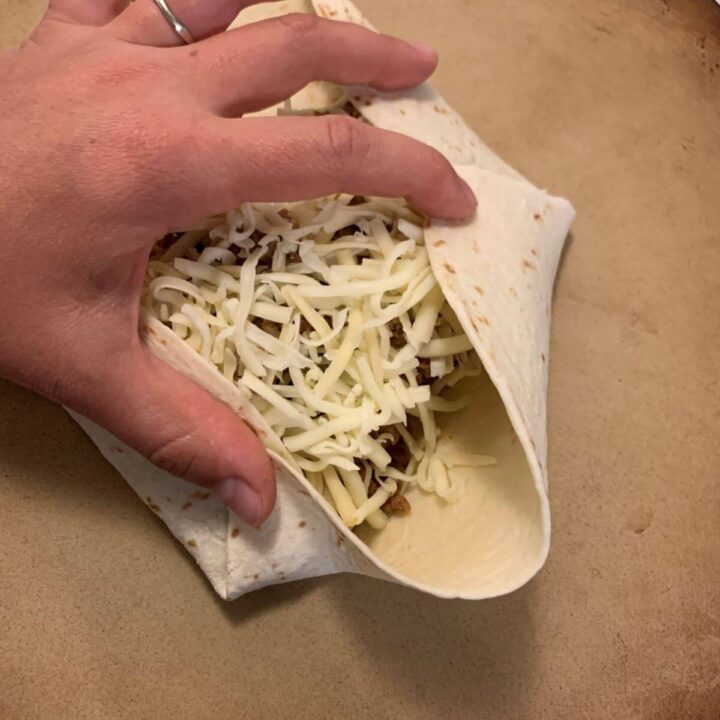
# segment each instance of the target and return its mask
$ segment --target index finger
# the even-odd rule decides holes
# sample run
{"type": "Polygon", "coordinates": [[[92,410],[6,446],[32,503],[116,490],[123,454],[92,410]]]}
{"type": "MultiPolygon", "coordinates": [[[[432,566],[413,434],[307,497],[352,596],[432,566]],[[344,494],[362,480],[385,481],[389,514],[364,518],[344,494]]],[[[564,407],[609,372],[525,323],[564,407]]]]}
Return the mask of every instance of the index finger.
{"type": "Polygon", "coordinates": [[[192,177],[194,197],[203,199],[203,212],[215,213],[248,201],[297,201],[342,192],[354,194],[405,198],[416,208],[433,217],[451,220],[465,219],[474,212],[477,202],[471,189],[457,174],[447,159],[433,148],[399,133],[382,130],[345,116],[330,115],[321,117],[248,118],[239,120],[213,118],[206,129],[202,143],[188,160],[194,164],[185,177],[192,177]]]}

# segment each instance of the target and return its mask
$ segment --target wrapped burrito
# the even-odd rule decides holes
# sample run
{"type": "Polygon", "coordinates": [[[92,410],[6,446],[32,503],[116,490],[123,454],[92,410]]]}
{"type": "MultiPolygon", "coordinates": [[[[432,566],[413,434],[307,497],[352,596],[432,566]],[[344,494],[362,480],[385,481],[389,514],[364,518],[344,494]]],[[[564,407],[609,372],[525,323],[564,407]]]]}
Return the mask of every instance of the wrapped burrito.
{"type": "MultiPolygon", "coordinates": [[[[382,128],[404,132],[445,152],[479,197],[476,217],[461,226],[425,220],[403,201],[341,195],[293,204],[249,203],[184,232],[165,237],[155,245],[147,271],[141,330],[149,349],[232,407],[258,434],[273,459],[278,483],[277,506],[260,530],[243,525],[213,495],[161,471],[87,419],[74,415],[101,451],[194,556],[221,597],[229,599],[270,584],[347,570],[392,580],[441,597],[486,598],[513,591],[537,573],[548,552],[550,531],[546,460],[546,393],[551,294],[561,249],[574,214],[570,204],[536,188],[489,151],[444,100],[426,86],[398,98],[315,83],[275,112],[347,113],[382,128]]],[[[324,0],[306,8],[325,16],[367,24],[348,1],[324,0]]]]}

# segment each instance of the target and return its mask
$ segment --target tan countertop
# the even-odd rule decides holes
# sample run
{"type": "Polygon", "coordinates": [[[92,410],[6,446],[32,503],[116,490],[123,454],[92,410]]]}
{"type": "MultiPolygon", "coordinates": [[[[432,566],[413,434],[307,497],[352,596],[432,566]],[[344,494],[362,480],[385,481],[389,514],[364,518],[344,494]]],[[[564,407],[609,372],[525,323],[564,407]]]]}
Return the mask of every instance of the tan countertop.
{"type": "MultiPolygon", "coordinates": [[[[549,563],[531,585],[508,597],[481,603],[439,601],[396,586],[348,575],[268,589],[227,605],[217,599],[191,559],[105,462],[63,411],[25,391],[0,382],[0,718],[109,718],[356,718],[532,720],[716,720],[720,715],[720,37],[720,9],[709,0],[536,0],[358,1],[364,12],[382,29],[434,43],[443,56],[435,84],[493,148],[529,177],[574,200],[578,216],[556,290],[550,385],[550,459],[554,536],[549,563]]],[[[4,0],[0,5],[0,43],[17,43],[42,12],[43,0],[4,0]]]]}

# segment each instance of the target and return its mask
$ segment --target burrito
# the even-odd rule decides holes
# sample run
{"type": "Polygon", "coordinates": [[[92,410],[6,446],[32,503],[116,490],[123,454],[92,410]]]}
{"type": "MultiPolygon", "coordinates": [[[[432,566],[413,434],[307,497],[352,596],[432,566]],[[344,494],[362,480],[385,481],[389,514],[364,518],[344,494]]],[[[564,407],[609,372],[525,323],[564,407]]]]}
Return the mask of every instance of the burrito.
{"type": "MultiPolygon", "coordinates": [[[[373,125],[408,134],[444,152],[479,197],[476,217],[462,224],[446,224],[422,217],[402,200],[342,195],[289,204],[249,203],[157,241],[149,261],[141,318],[141,333],[150,350],[230,406],[257,433],[272,458],[278,483],[277,507],[259,530],[244,525],[213,496],[160,470],[87,419],[73,414],[100,450],[193,555],[221,597],[230,599],[270,584],[331,573],[354,572],[397,582],[440,597],[487,598],[510,592],[528,581],[541,567],[548,553],[550,532],[546,458],[546,396],[552,287],[563,244],[575,214],[569,202],[541,191],[492,153],[440,96],[427,86],[397,97],[316,82],[275,112],[348,113],[373,125]]],[[[348,0],[326,0],[303,7],[328,18],[368,24],[348,0]]],[[[256,6],[247,18],[300,8],[256,6]]]]}

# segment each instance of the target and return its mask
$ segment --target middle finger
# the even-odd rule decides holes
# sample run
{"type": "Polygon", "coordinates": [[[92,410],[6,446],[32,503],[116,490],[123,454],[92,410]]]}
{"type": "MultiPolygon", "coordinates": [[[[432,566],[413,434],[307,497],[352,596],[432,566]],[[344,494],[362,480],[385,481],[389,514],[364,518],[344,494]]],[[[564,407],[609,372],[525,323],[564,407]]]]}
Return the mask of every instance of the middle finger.
{"type": "Polygon", "coordinates": [[[313,80],[324,80],[346,85],[368,85],[380,90],[404,90],[420,84],[433,72],[437,64],[437,53],[427,45],[407,43],[397,38],[376,33],[351,23],[326,20],[312,15],[297,13],[255,23],[211,38],[189,50],[184,50],[188,74],[195,86],[195,92],[218,113],[237,114],[255,111],[285,100],[313,80]]]}

